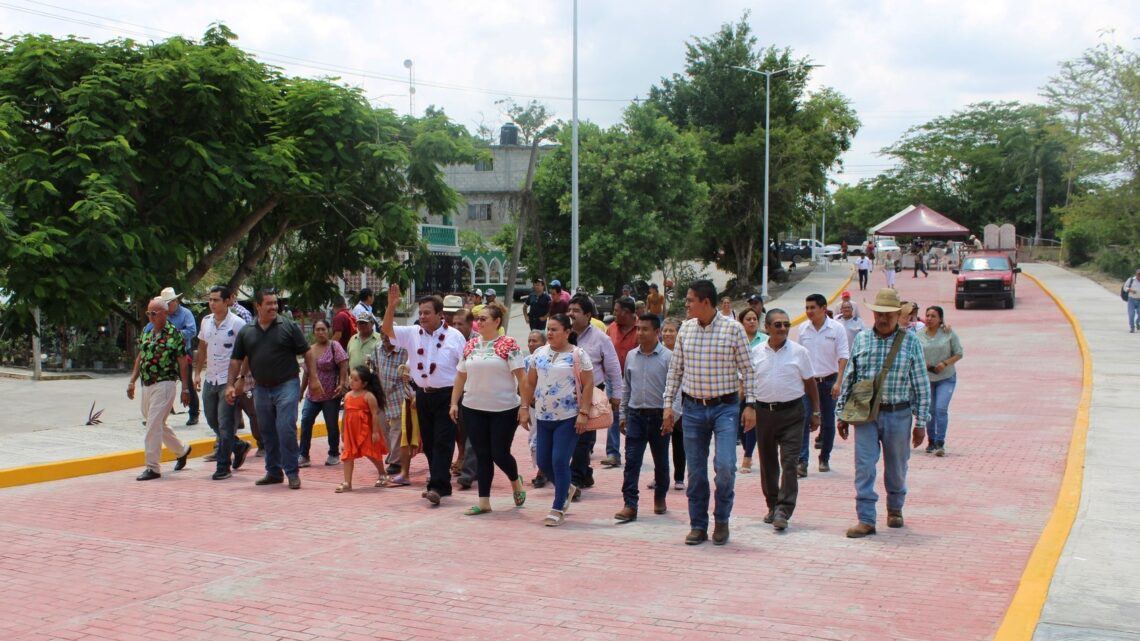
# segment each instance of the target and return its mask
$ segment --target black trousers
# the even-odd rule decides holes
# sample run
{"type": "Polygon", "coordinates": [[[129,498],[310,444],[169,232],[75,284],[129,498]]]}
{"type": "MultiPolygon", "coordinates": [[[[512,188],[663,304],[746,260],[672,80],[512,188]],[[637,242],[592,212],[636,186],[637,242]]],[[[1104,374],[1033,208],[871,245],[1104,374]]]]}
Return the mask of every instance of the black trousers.
{"type": "Polygon", "coordinates": [[[773,412],[761,406],[757,412],[757,439],[762,490],[769,510],[778,510],[790,519],[795,508],[798,492],[798,478],[796,472],[803,434],[804,413],[802,404],[798,402],[792,407],[773,412]]]}
{"type": "Polygon", "coordinates": [[[683,416],[677,416],[674,421],[673,429],[671,434],[672,456],[674,467],[674,482],[684,482],[686,465],[685,453],[682,426],[683,420],[683,416]]]}
{"type": "Polygon", "coordinates": [[[416,404],[421,436],[422,448],[429,465],[429,479],[427,485],[427,490],[434,490],[444,497],[452,493],[450,468],[456,445],[456,426],[449,415],[452,386],[428,392],[416,389],[416,404]]]}
{"type": "Polygon", "coordinates": [[[869,273],[868,270],[862,270],[862,269],[858,271],[859,286],[860,290],[865,290],[868,282],[868,277],[869,273]]]}
{"type": "Polygon", "coordinates": [[[499,412],[477,410],[461,406],[461,417],[471,444],[475,451],[479,497],[489,497],[495,466],[498,466],[512,483],[519,478],[517,463],[511,452],[511,447],[518,425],[518,407],[499,412]]]}
{"type": "Polygon", "coordinates": [[[571,472],[571,483],[580,488],[593,486],[593,481],[592,467],[590,465],[590,459],[597,437],[597,431],[589,430],[578,436],[578,440],[570,462],[571,472]]]}

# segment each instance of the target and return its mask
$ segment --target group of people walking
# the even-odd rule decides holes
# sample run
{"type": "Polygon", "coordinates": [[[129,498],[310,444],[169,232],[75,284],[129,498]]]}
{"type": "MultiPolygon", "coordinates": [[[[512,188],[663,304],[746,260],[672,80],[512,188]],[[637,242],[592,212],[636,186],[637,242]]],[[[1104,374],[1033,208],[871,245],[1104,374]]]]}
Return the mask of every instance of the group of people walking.
{"type": "Polygon", "coordinates": [[[279,315],[276,292],[261,289],[255,296],[256,317],[248,323],[232,312],[232,294],[223,286],[210,291],[210,313],[202,319],[192,381],[190,345],[169,317],[169,302],[160,297],[151,301],[147,314],[154,327],[143,335],[128,395],[141,377],[147,420],[147,468],[138,480],[159,478],[161,445],[179,454],[174,470],[183,469],[191,450],[166,425],[180,380],[184,405],[199,382],[207,421],[217,434],[214,480],[225,480],[244,464],[251,446],[235,436],[250,379],[266,474],[255,484],[301,487],[299,468],[309,466],[314,418],[323,413],[330,443],[326,466],[344,462],[344,479],[335,492],[352,491],[355,459],[366,458],[377,471],[376,486],[408,485],[411,457],[422,451],[429,466],[423,499],[436,506],[452,493],[455,472],[462,487],[476,481],[478,501],[465,511],[472,516],[492,513],[491,490],[496,466],[507,478],[515,507],[524,505],[528,496],[512,447],[519,428],[530,431],[533,461],[555,492],[544,525],[564,525],[571,505],[596,483],[590,461],[599,429],[607,429],[605,467],[623,467],[622,506],[613,517],[619,522],[636,521],[640,505],[639,476],[647,448],[653,461],[653,512],[666,513],[669,487],[686,490],[690,527],[685,544],[727,543],[738,470],[748,474],[756,449],[768,522],[777,530],[787,529],[796,507],[799,479],[808,476],[813,433],[818,432],[818,471],[828,473],[836,432],[844,440],[855,431],[856,524],[846,534],[856,538],[875,533],[877,496],[874,491],[877,461],[883,457],[889,527],[901,527],[910,447],[928,441],[928,453],[944,452],[949,405],[963,348],[938,307],[927,308],[922,330],[909,327],[896,290],[883,288],[870,306],[875,320],[869,329],[855,323],[857,307],[845,298],[839,319],[831,318],[825,297],[814,293],[805,300],[806,321],[794,333],[788,311],[764,308],[758,297],[739,313],[726,314],[712,282],[696,280],[686,290],[684,322],[647,310],[639,314],[632,298],[616,299],[614,323],[598,330],[593,299],[582,293],[556,302],[539,281],[527,309],[531,327],[527,353],[501,330],[510,311],[496,300],[469,308],[461,297],[423,296],[416,301],[417,324],[396,325],[401,289],[391,285],[382,321],[373,316],[371,292],[350,312],[342,299],[334,301],[333,319],[315,321],[310,345],[299,326],[279,315]],[[744,445],[743,465],[737,467],[736,444],[744,445]],[[296,431],[302,389],[301,440],[296,431]]]}

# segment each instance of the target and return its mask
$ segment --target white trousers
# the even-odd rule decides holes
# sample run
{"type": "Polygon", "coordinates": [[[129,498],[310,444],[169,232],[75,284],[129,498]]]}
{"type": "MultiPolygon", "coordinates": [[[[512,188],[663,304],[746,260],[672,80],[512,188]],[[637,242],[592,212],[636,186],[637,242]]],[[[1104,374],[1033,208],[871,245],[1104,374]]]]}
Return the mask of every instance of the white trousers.
{"type": "Polygon", "coordinates": [[[180,456],[186,452],[187,447],[175,434],[167,423],[177,392],[177,381],[164,381],[155,384],[142,386],[142,403],[147,421],[147,431],[145,437],[145,458],[146,468],[160,473],[161,451],[163,446],[180,456]]]}

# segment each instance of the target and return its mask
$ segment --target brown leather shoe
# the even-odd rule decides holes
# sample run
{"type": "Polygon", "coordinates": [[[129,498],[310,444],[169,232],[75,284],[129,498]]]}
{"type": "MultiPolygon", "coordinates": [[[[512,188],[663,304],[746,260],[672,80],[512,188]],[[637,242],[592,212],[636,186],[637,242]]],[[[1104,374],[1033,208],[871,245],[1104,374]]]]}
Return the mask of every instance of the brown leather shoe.
{"type": "Polygon", "coordinates": [[[629,522],[637,519],[637,509],[627,506],[626,506],[614,515],[614,519],[620,522],[629,522]]]}
{"type": "Polygon", "coordinates": [[[695,529],[691,529],[684,541],[686,545],[698,545],[706,541],[708,537],[706,530],[695,529]]]}
{"type": "Polygon", "coordinates": [[[867,536],[876,534],[876,530],[875,526],[867,523],[860,522],[847,530],[846,534],[847,538],[862,538],[867,536]]]}
{"type": "Polygon", "coordinates": [[[803,478],[807,477],[808,473],[808,468],[807,463],[802,462],[797,464],[796,472],[798,478],[803,478]]]}
{"type": "Polygon", "coordinates": [[[713,545],[724,545],[729,539],[729,522],[716,522],[714,526],[714,531],[712,537],[713,545]]]}
{"type": "Polygon", "coordinates": [[[660,499],[654,499],[654,514],[660,515],[666,513],[667,509],[666,502],[664,498],[660,499]]]}
{"type": "Polygon", "coordinates": [[[889,528],[900,528],[904,527],[904,520],[901,510],[888,510],[888,516],[887,523],[889,528]]]}

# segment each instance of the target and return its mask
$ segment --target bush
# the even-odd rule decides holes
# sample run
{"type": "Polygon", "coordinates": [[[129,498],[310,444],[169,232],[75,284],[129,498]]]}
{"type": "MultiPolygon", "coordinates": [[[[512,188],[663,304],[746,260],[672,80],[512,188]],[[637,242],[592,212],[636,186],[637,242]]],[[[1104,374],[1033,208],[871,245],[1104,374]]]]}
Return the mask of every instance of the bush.
{"type": "Polygon", "coordinates": [[[1123,280],[1133,275],[1140,264],[1140,254],[1134,250],[1114,246],[1100,250],[1095,256],[1095,265],[1098,270],[1123,280]]]}
{"type": "Polygon", "coordinates": [[[1062,236],[1063,246],[1070,266],[1079,266],[1092,260],[1099,244],[1098,236],[1087,223],[1077,222],[1066,227],[1062,236]]]}

